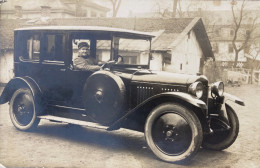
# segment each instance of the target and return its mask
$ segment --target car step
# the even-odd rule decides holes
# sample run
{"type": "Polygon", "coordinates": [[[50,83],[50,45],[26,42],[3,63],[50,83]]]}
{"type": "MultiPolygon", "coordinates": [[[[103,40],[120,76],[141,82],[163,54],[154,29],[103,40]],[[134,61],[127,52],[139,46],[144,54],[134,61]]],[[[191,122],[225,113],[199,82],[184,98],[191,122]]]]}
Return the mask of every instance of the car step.
{"type": "Polygon", "coordinates": [[[61,117],[49,115],[45,115],[41,116],[37,116],[39,117],[37,118],[49,120],[51,121],[60,122],[72,124],[77,125],[89,127],[94,128],[105,130],[108,130],[108,127],[100,125],[96,123],[84,121],[72,119],[61,117]]]}

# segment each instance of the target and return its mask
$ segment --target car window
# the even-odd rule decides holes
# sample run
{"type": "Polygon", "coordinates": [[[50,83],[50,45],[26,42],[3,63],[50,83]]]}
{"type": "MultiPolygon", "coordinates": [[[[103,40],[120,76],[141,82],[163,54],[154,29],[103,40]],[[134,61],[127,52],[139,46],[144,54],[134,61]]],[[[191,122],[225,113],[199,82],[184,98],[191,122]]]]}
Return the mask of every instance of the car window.
{"type": "Polygon", "coordinates": [[[117,58],[121,57],[120,60],[121,58],[120,64],[139,65],[146,65],[148,64],[149,56],[149,52],[150,42],[147,40],[139,39],[135,39],[123,38],[115,37],[114,40],[114,57],[117,58]]]}
{"type": "Polygon", "coordinates": [[[97,40],[96,52],[97,58],[99,61],[103,61],[106,62],[110,60],[111,46],[111,40],[97,40]]]}
{"type": "Polygon", "coordinates": [[[88,50],[90,50],[90,40],[88,39],[72,39],[72,47],[73,53],[72,51],[73,56],[72,54],[72,58],[74,61],[77,57],[78,59],[79,53],[80,44],[84,44],[83,43],[87,45],[88,45],[88,50]]]}
{"type": "Polygon", "coordinates": [[[64,61],[65,51],[65,35],[49,34],[48,33],[45,37],[45,53],[43,55],[43,61],[64,61]]]}
{"type": "Polygon", "coordinates": [[[40,54],[40,35],[31,35],[27,40],[27,54],[23,56],[23,59],[35,60],[39,60],[40,54]]]}
{"type": "Polygon", "coordinates": [[[94,57],[98,62],[101,61],[107,61],[110,59],[111,47],[111,40],[104,40],[86,39],[72,39],[72,45],[73,53],[72,51],[73,56],[73,60],[74,60],[79,57],[80,53],[79,55],[80,49],[82,44],[87,45],[86,49],[90,51],[88,51],[89,56],[94,57]]]}

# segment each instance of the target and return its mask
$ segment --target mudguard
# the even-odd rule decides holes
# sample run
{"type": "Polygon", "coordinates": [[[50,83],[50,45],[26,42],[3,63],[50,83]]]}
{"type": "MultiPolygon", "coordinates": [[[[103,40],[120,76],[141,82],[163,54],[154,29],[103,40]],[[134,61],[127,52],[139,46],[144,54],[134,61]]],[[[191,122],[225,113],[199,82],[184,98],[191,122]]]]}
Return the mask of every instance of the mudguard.
{"type": "MultiPolygon", "coordinates": [[[[115,126],[116,127],[126,118],[145,105],[149,103],[157,100],[161,98],[166,98],[164,97],[171,98],[177,100],[182,100],[180,101],[185,102],[194,106],[200,109],[204,112],[207,112],[207,108],[208,108],[206,104],[201,100],[196,97],[186,93],[180,92],[165,92],[153,96],[147,99],[143,102],[138,105],[134,108],[129,111],[122,117],[114,123],[107,129],[109,130],[113,130],[115,126]]],[[[206,122],[206,120],[202,122],[206,122]]],[[[206,115],[205,113],[204,115],[206,115]]]]}
{"type": "Polygon", "coordinates": [[[224,98],[225,96],[224,102],[226,103],[228,101],[232,101],[242,106],[246,106],[245,105],[244,101],[235,96],[228,93],[224,92],[224,98]]]}
{"type": "Polygon", "coordinates": [[[179,99],[193,105],[197,107],[205,110],[206,108],[207,110],[207,105],[201,100],[196,97],[186,93],[180,92],[163,92],[165,93],[158,94],[149,98],[142,103],[137,106],[139,106],[147,103],[148,102],[161,97],[170,97],[174,98],[179,99]]]}
{"type": "Polygon", "coordinates": [[[226,108],[227,102],[228,101],[232,101],[242,106],[245,106],[245,104],[242,100],[235,96],[228,93],[224,92],[223,97],[221,97],[218,99],[216,105],[212,104],[213,102],[212,100],[210,104],[209,102],[209,111],[211,111],[218,114],[217,116],[213,115],[212,114],[211,118],[214,118],[221,122],[222,122],[223,125],[227,130],[230,129],[230,125],[228,117],[226,108]]]}
{"type": "Polygon", "coordinates": [[[24,87],[28,87],[31,91],[34,98],[34,99],[38,99],[34,101],[38,102],[41,101],[42,95],[41,89],[40,88],[34,79],[30,78],[32,77],[24,76],[26,77],[16,77],[9,81],[7,85],[5,87],[0,98],[0,104],[3,104],[9,101],[10,101],[11,98],[14,92],[18,89],[24,87]]]}

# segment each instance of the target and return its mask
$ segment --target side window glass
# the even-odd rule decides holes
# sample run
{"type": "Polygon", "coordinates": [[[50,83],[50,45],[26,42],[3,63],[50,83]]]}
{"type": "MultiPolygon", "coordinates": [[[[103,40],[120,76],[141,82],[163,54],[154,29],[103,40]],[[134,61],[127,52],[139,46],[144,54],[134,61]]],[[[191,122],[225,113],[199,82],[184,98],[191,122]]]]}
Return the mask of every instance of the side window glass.
{"type": "Polygon", "coordinates": [[[47,35],[46,38],[46,44],[45,49],[46,47],[45,54],[43,56],[43,60],[48,61],[64,61],[65,49],[65,36],[61,35],[47,35]]]}
{"type": "Polygon", "coordinates": [[[27,59],[32,60],[39,60],[40,54],[40,36],[38,35],[34,35],[30,37],[29,38],[27,41],[27,55],[28,55],[27,59]]]}
{"type": "Polygon", "coordinates": [[[89,57],[90,53],[90,40],[88,39],[72,39],[72,47],[73,51],[72,55],[73,53],[72,59],[74,60],[79,57],[81,56],[85,56],[83,55],[87,56],[88,55],[89,57]],[[82,49],[81,48],[85,49],[82,51],[81,51],[82,49]]]}
{"type": "Polygon", "coordinates": [[[97,55],[96,57],[99,61],[106,62],[110,60],[111,44],[111,40],[97,40],[97,44],[96,55],[97,55]]]}

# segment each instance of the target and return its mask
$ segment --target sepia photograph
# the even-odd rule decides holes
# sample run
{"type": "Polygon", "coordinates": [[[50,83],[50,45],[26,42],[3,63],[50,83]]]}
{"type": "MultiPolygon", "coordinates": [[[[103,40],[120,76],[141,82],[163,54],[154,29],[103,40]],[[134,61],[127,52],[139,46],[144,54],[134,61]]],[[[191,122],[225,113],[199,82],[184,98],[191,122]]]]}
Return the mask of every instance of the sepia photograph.
{"type": "Polygon", "coordinates": [[[254,0],[0,0],[0,168],[161,168],[200,168],[204,167],[229,168],[260,168],[260,16],[260,0],[254,0]]]}

